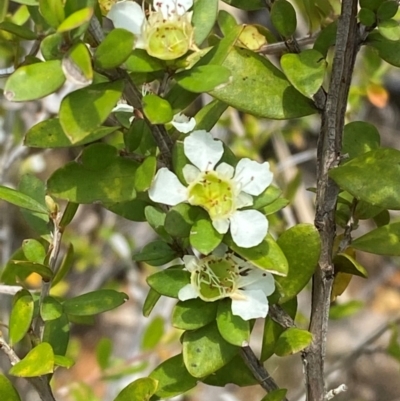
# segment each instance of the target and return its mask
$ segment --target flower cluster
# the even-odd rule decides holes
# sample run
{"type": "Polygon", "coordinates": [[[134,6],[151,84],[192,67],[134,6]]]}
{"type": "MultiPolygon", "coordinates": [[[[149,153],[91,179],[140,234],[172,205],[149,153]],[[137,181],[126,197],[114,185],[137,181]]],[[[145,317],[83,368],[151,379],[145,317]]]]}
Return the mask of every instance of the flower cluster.
{"type": "Polygon", "coordinates": [[[187,11],[193,6],[193,0],[154,0],[153,5],[156,12],[151,12],[149,18],[146,20],[145,14],[142,9],[137,3],[128,0],[124,0],[113,5],[108,14],[107,17],[113,21],[115,27],[119,28],[123,28],[133,33],[136,37],[135,47],[144,49],[152,56],[164,60],[171,60],[176,59],[184,55],[190,50],[198,50],[193,41],[193,27],[191,23],[192,13],[187,11]]]}
{"type": "Polygon", "coordinates": [[[157,172],[152,186],[149,191],[149,196],[153,201],[173,206],[183,202],[202,207],[208,212],[214,227],[220,234],[224,234],[230,229],[233,240],[240,247],[248,248],[260,244],[266,236],[268,229],[268,221],[262,213],[254,209],[239,210],[253,205],[253,197],[261,194],[271,183],[273,178],[268,162],[261,163],[245,158],[240,160],[236,168],[224,162],[217,165],[224,153],[223,145],[221,141],[213,139],[210,133],[203,131],[194,131],[184,139],[184,153],[191,163],[184,166],[183,174],[188,186],[182,185],[177,176],[166,168],[162,168],[157,172]]]}
{"type": "Polygon", "coordinates": [[[238,315],[244,320],[248,320],[258,318],[265,318],[268,313],[269,308],[267,296],[271,295],[274,292],[275,286],[273,277],[271,273],[264,271],[230,253],[226,253],[226,249],[223,246],[216,249],[212,254],[201,259],[194,256],[184,256],[185,269],[191,273],[191,283],[183,287],[179,292],[178,296],[181,301],[200,297],[203,301],[210,302],[225,298],[231,298],[232,302],[231,308],[233,315],[238,315]]]}

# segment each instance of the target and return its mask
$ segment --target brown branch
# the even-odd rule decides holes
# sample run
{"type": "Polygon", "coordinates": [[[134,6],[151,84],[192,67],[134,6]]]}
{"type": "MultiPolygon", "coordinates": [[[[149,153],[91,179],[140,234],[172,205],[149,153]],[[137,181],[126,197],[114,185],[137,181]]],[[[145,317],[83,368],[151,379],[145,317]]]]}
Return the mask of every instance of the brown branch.
{"type": "MultiPolygon", "coordinates": [[[[264,45],[259,48],[256,52],[261,54],[268,55],[281,55],[287,51],[288,47],[285,41],[274,43],[264,45]]],[[[320,32],[301,38],[297,39],[297,43],[299,48],[309,45],[314,44],[314,43],[320,32]]]]}
{"type": "Polygon", "coordinates": [[[347,101],[356,56],[361,42],[357,26],[357,0],[343,0],[341,15],[338,22],[337,37],[330,84],[325,107],[322,113],[321,130],[318,142],[317,157],[317,189],[315,225],[319,231],[322,245],[318,266],[313,278],[311,317],[309,329],[313,336],[313,341],[303,355],[308,401],[324,401],[326,393],[324,379],[324,365],[330,301],[334,272],[332,259],[333,245],[336,232],[335,219],[335,211],[339,189],[328,175],[329,170],[335,167],[339,162],[347,101]]]}
{"type": "MultiPolygon", "coordinates": [[[[268,393],[273,391],[279,389],[278,385],[276,383],[261,363],[257,358],[252,350],[249,346],[242,347],[240,352],[242,358],[256,379],[260,384],[268,393]]],[[[284,401],[288,401],[285,396],[282,400],[284,401]]]]}

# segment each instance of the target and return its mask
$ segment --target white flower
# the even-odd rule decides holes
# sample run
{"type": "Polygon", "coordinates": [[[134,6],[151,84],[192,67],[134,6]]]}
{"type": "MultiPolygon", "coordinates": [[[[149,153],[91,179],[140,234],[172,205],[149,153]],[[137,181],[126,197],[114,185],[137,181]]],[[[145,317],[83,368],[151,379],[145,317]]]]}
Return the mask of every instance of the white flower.
{"type": "Polygon", "coordinates": [[[211,134],[205,131],[193,131],[184,141],[184,150],[185,154],[192,164],[184,165],[183,174],[188,186],[182,185],[175,174],[163,167],[159,170],[149,191],[150,198],[155,202],[162,203],[173,206],[182,202],[187,202],[193,205],[200,206],[208,212],[214,227],[220,234],[226,233],[229,228],[234,242],[240,247],[249,248],[260,244],[268,232],[268,221],[262,213],[256,210],[239,210],[245,207],[253,205],[253,197],[262,193],[271,183],[273,178],[268,162],[261,163],[245,158],[240,160],[235,168],[223,162],[216,167],[224,152],[222,142],[212,138],[211,134]]]}
{"type": "Polygon", "coordinates": [[[266,318],[269,308],[267,296],[272,294],[275,288],[274,277],[268,272],[264,271],[241,259],[232,254],[216,252],[214,251],[212,255],[199,259],[194,256],[184,256],[185,267],[191,274],[191,283],[183,287],[178,294],[178,298],[182,301],[199,297],[204,301],[211,302],[224,298],[231,298],[232,302],[231,306],[233,315],[237,315],[246,320],[258,318],[266,318]]]}
{"type": "Polygon", "coordinates": [[[176,59],[186,54],[189,49],[194,50],[198,50],[193,41],[193,27],[191,23],[192,12],[187,12],[193,6],[193,0],[154,0],[153,5],[156,12],[151,12],[147,21],[142,8],[135,2],[127,0],[116,3],[112,6],[107,17],[112,20],[116,28],[123,28],[133,33],[136,37],[135,47],[145,49],[151,56],[165,60],[171,60],[176,59]]]}

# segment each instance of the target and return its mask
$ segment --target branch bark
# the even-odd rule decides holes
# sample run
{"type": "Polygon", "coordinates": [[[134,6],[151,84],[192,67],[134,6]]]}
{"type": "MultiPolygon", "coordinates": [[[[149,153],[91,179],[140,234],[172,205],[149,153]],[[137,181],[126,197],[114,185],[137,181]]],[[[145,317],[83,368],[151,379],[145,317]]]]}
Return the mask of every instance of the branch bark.
{"type": "Polygon", "coordinates": [[[341,14],[338,23],[337,38],[331,78],[325,106],[322,112],[321,128],[317,151],[317,191],[315,225],[319,231],[322,245],[319,263],[313,279],[312,303],[310,325],[309,329],[313,336],[313,342],[303,354],[303,360],[306,378],[307,401],[324,401],[326,396],[324,377],[324,364],[331,292],[334,276],[333,255],[333,246],[336,233],[335,214],[337,199],[339,190],[335,183],[328,176],[329,170],[339,165],[347,100],[356,57],[361,41],[356,19],[357,13],[357,0],[343,0],[341,14]]]}

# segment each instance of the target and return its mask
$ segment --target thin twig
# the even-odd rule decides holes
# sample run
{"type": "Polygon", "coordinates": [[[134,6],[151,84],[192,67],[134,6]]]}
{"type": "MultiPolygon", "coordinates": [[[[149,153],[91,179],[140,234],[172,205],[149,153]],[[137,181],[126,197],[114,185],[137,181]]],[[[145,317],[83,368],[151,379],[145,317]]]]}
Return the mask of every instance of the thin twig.
{"type": "Polygon", "coordinates": [[[336,230],[335,219],[335,212],[339,188],[328,176],[328,171],[339,163],[347,100],[356,56],[360,43],[357,25],[357,0],[343,0],[341,15],[338,22],[337,37],[330,84],[325,107],[322,113],[321,130],[318,142],[317,157],[317,192],[315,225],[319,231],[322,245],[319,263],[313,281],[311,316],[309,329],[313,336],[313,340],[311,344],[303,354],[303,360],[305,375],[308,401],[323,401],[326,397],[324,378],[324,366],[331,291],[334,274],[334,268],[332,260],[333,247],[336,230]]]}
{"type": "MultiPolygon", "coordinates": [[[[266,55],[280,55],[287,52],[288,48],[286,42],[282,40],[282,42],[273,43],[264,45],[259,48],[256,52],[266,55]]],[[[299,48],[309,45],[314,43],[320,32],[301,38],[297,39],[297,43],[299,48]]]]}
{"type": "MultiPolygon", "coordinates": [[[[260,384],[268,393],[273,391],[279,389],[277,384],[257,358],[252,350],[249,346],[245,346],[241,348],[241,356],[244,361],[248,367],[251,371],[253,375],[260,384]]],[[[285,396],[282,400],[284,401],[288,401],[285,396]]]]}

